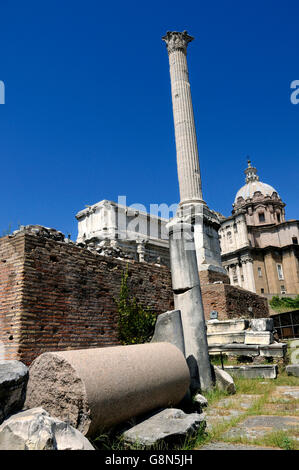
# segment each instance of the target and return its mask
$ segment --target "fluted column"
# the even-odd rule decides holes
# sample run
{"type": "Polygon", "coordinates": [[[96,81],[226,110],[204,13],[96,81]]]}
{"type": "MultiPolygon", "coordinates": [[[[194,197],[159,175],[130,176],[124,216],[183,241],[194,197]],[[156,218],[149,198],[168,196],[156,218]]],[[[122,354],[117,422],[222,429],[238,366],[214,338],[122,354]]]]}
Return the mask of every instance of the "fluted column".
{"type": "Polygon", "coordinates": [[[169,57],[171,84],[174,123],[178,174],[180,193],[180,202],[183,203],[199,201],[202,202],[202,192],[197,140],[196,135],[193,109],[186,56],[188,43],[192,41],[193,37],[189,36],[186,31],[182,32],[169,32],[162,38],[166,43],[169,57]]]}

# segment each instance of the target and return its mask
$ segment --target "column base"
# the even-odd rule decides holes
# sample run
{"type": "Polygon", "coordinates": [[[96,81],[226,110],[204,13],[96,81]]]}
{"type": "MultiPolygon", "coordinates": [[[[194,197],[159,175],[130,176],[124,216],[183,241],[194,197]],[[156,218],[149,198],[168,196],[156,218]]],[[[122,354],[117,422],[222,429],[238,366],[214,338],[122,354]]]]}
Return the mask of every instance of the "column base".
{"type": "Polygon", "coordinates": [[[187,223],[191,224],[194,229],[194,239],[198,266],[199,272],[204,271],[209,271],[215,273],[220,273],[219,277],[213,274],[215,280],[212,282],[221,282],[229,283],[227,273],[221,262],[221,255],[218,231],[220,227],[220,223],[217,214],[207,206],[207,204],[203,201],[190,200],[181,202],[177,211],[176,217],[187,223]]]}

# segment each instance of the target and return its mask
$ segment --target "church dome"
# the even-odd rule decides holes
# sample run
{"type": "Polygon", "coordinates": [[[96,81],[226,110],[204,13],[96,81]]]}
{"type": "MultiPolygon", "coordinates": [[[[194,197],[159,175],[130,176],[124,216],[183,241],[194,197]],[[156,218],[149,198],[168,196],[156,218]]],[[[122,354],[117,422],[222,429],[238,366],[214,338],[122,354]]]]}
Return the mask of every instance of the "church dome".
{"type": "Polygon", "coordinates": [[[251,166],[251,163],[249,159],[248,163],[248,167],[245,171],[246,177],[246,184],[240,188],[236,195],[235,200],[235,204],[240,196],[245,200],[248,198],[252,198],[255,192],[260,192],[264,196],[269,196],[271,197],[273,193],[276,193],[279,198],[279,196],[276,190],[272,186],[261,181],[259,181],[259,177],[257,174],[257,169],[251,166]]]}

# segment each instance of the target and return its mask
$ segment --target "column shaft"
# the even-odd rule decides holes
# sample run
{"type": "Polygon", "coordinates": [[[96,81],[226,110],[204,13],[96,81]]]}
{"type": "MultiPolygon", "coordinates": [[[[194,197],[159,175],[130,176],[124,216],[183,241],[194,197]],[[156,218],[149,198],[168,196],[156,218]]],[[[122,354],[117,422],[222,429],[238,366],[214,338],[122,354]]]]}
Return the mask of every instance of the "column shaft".
{"type": "Polygon", "coordinates": [[[163,38],[167,44],[169,57],[172,99],[176,146],[178,174],[181,203],[196,201],[202,201],[202,193],[198,149],[191,94],[186,54],[187,45],[193,38],[183,33],[176,33],[174,32],[167,35],[163,38]]]}

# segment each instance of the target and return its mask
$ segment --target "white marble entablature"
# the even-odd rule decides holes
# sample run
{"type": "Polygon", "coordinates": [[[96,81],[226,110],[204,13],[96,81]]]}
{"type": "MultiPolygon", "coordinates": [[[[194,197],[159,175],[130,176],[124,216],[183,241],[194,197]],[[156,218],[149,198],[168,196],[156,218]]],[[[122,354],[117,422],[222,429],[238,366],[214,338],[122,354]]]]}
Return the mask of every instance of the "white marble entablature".
{"type": "Polygon", "coordinates": [[[130,207],[111,201],[103,200],[77,213],[76,217],[78,221],[78,232],[77,243],[84,243],[105,254],[111,252],[112,256],[116,255],[120,257],[122,253],[126,253],[130,257],[140,261],[155,262],[159,264],[169,264],[169,250],[168,233],[166,226],[168,219],[157,216],[146,212],[135,207],[130,207]]]}

